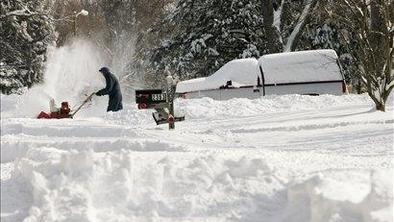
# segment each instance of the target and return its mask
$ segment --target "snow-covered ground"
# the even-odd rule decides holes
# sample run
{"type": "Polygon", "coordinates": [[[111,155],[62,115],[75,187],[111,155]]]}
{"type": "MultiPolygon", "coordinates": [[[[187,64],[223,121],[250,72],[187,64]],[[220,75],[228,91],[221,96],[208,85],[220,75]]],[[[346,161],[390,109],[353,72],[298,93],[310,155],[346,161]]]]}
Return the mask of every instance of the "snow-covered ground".
{"type": "Polygon", "coordinates": [[[53,120],[38,120],[33,118],[41,109],[48,110],[45,103],[42,107],[34,106],[31,96],[1,96],[1,221],[198,221],[343,222],[367,222],[393,221],[393,143],[394,108],[392,100],[386,113],[375,111],[367,95],[329,96],[310,97],[297,95],[271,96],[254,100],[236,99],[225,101],[215,101],[207,98],[192,100],[177,100],[176,107],[178,112],[186,115],[186,121],[176,124],[176,130],[170,132],[165,125],[156,127],[149,111],[138,111],[132,101],[125,100],[125,109],[118,113],[104,114],[106,98],[95,98],[92,105],[77,115],[75,119],[53,120]]]}

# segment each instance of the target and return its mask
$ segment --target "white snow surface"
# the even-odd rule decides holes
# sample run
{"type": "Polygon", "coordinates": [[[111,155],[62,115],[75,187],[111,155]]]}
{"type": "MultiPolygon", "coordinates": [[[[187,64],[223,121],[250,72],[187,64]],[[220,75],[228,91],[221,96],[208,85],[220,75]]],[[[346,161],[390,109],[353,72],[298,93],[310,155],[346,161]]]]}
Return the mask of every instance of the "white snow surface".
{"type": "Polygon", "coordinates": [[[262,56],[259,60],[259,64],[263,69],[265,80],[265,84],[294,83],[301,82],[330,81],[343,80],[337,61],[338,57],[334,50],[311,50],[309,51],[304,51],[281,53],[266,55],[262,56]]]}
{"type": "Polygon", "coordinates": [[[123,112],[105,114],[97,110],[105,110],[106,103],[96,97],[92,104],[74,119],[52,120],[37,120],[19,110],[29,109],[18,102],[25,96],[1,96],[1,221],[231,221],[270,221],[274,222],[293,221],[329,222],[336,221],[393,221],[393,104],[391,100],[386,113],[375,111],[367,95],[329,96],[314,97],[295,95],[282,96],[270,96],[254,100],[240,99],[217,101],[208,98],[175,101],[177,112],[186,115],[186,121],[176,124],[175,131],[168,131],[167,126],[156,126],[151,118],[151,111],[139,111],[133,103],[126,103],[123,112]]]}
{"type": "Polygon", "coordinates": [[[222,86],[226,85],[227,81],[231,80],[234,87],[246,86],[250,86],[257,85],[257,78],[260,73],[257,60],[253,58],[249,58],[245,59],[239,59],[233,60],[227,63],[223,66],[217,71],[213,74],[207,77],[188,80],[178,83],[176,89],[177,93],[181,93],[195,91],[214,89],[218,89],[221,85],[222,86]]]}

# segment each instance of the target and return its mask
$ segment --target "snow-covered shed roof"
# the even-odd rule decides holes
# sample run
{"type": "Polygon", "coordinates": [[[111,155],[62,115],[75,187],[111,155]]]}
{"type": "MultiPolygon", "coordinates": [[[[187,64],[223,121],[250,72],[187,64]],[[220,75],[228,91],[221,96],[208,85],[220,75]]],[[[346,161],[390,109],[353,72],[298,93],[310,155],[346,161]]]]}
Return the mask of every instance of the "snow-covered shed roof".
{"type": "Polygon", "coordinates": [[[265,84],[293,83],[300,82],[310,82],[329,81],[342,80],[343,78],[337,62],[338,56],[334,50],[312,50],[310,51],[305,51],[282,53],[265,55],[260,58],[259,62],[264,74],[265,84]]]}
{"type": "Polygon", "coordinates": [[[233,60],[227,63],[212,75],[204,78],[200,78],[183,81],[177,84],[176,92],[179,93],[213,89],[217,89],[226,84],[230,79],[232,82],[232,86],[236,87],[256,85],[258,76],[260,72],[258,67],[258,63],[257,59],[251,58],[241,59],[233,60]]]}

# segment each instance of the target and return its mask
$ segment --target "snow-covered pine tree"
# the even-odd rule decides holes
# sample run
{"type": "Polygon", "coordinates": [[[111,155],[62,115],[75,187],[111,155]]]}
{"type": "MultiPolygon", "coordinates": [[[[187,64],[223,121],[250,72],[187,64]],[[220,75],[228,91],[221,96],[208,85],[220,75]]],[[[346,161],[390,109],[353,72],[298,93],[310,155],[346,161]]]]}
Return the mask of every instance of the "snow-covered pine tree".
{"type": "Polygon", "coordinates": [[[204,0],[194,1],[180,0],[173,15],[169,18],[169,22],[159,25],[169,27],[177,33],[171,36],[160,47],[155,50],[151,59],[154,68],[151,73],[156,74],[164,70],[180,73],[182,79],[194,78],[211,74],[226,62],[235,58],[259,56],[264,54],[295,50],[300,41],[304,29],[308,24],[319,2],[315,0],[287,0],[233,1],[204,0]]]}
{"type": "Polygon", "coordinates": [[[261,2],[258,0],[244,1],[240,0],[179,0],[174,13],[167,18],[165,22],[159,24],[160,27],[167,27],[168,29],[158,28],[158,35],[171,30],[167,40],[162,42],[158,47],[151,50],[149,62],[150,73],[157,77],[156,81],[164,80],[164,76],[167,71],[178,74],[182,80],[210,75],[227,62],[236,58],[257,57],[265,54],[266,45],[264,39],[263,20],[261,16],[261,2]]]}
{"type": "Polygon", "coordinates": [[[46,54],[48,46],[53,43],[54,37],[53,27],[50,16],[44,12],[45,8],[44,1],[28,0],[2,0],[0,3],[0,68],[1,92],[7,94],[21,92],[22,87],[31,87],[34,83],[38,83],[43,79],[44,65],[46,58],[46,54]]]}

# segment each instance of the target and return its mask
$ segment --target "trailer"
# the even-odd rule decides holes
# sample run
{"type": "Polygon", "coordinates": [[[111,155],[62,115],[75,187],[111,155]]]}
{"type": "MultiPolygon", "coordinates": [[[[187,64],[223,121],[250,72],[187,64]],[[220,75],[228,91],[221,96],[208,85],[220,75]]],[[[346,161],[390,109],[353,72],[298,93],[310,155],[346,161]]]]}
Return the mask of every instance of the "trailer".
{"type": "Polygon", "coordinates": [[[253,58],[232,60],[226,64],[213,74],[207,77],[188,80],[178,83],[176,91],[178,95],[184,98],[194,98],[209,97],[218,100],[225,100],[233,98],[247,98],[254,99],[262,96],[269,95],[300,94],[307,95],[317,95],[326,94],[341,95],[347,93],[346,84],[336,52],[333,50],[313,50],[309,51],[303,51],[265,55],[257,59],[253,58]]]}

